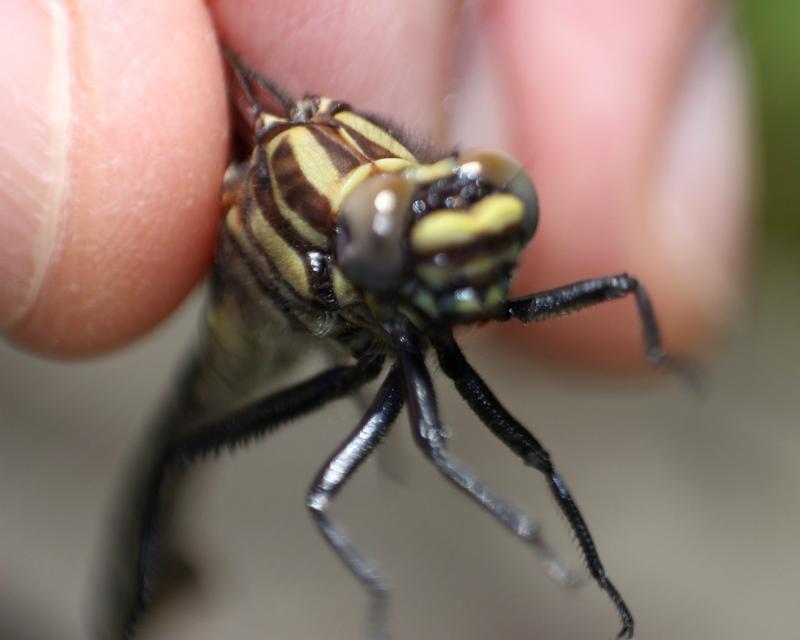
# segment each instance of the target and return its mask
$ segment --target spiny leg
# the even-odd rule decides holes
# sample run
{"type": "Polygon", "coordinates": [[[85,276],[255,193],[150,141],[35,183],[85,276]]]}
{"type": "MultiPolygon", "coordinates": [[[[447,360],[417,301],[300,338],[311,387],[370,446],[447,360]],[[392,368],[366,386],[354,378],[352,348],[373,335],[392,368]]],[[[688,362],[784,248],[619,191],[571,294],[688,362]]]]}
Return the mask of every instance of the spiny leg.
{"type": "Polygon", "coordinates": [[[623,626],[618,635],[619,638],[633,638],[634,623],[632,615],[625,602],[605,572],[589,529],[570,492],[552,462],[549,454],[529,431],[523,426],[504,408],[481,378],[469,364],[451,335],[438,335],[432,341],[443,371],[454,383],[458,391],[481,420],[493,433],[528,465],[533,467],[546,476],[550,490],[576,537],[590,573],[599,586],[606,592],[616,608],[623,626]]]}
{"type": "Polygon", "coordinates": [[[263,112],[268,111],[256,95],[256,88],[259,87],[264,90],[288,112],[294,104],[294,100],[284,91],[273,82],[245,63],[230,49],[224,48],[223,52],[231,67],[243,91],[254,118],[263,112]]]}
{"type": "MultiPolygon", "coordinates": [[[[407,484],[407,475],[403,466],[404,460],[401,449],[402,443],[393,443],[393,446],[379,448],[376,453],[376,460],[379,471],[387,477],[400,484],[407,484]]],[[[364,386],[350,394],[350,398],[357,412],[363,415],[371,405],[372,396],[369,388],[364,386]]],[[[339,361],[336,352],[331,351],[327,354],[329,363],[335,364],[339,361]]]]}
{"type": "Polygon", "coordinates": [[[111,589],[117,596],[117,612],[111,612],[112,621],[98,630],[100,639],[107,640],[129,639],[133,637],[142,614],[151,600],[155,589],[159,520],[163,515],[162,497],[171,474],[199,459],[225,448],[231,449],[248,441],[262,436],[289,420],[315,409],[358,388],[372,379],[381,371],[384,357],[369,357],[354,365],[336,367],[238,410],[230,416],[207,425],[188,436],[166,445],[152,463],[141,498],[135,501],[141,504],[133,526],[138,528],[135,569],[130,575],[111,576],[111,589]],[[131,578],[132,584],[125,583],[131,578]]]}
{"type": "MultiPolygon", "coordinates": [[[[352,392],[349,396],[356,410],[361,414],[365,413],[371,404],[371,398],[370,389],[365,385],[352,392]]],[[[325,359],[330,366],[340,366],[342,363],[342,354],[337,350],[331,348],[325,351],[325,359]]]]}
{"type": "Polygon", "coordinates": [[[403,404],[399,372],[395,364],[359,424],[342,446],[334,453],[318,474],[309,491],[307,505],[320,530],[339,557],[366,589],[370,599],[369,640],[385,640],[388,636],[387,612],[388,596],[386,587],[372,562],[366,558],[355,548],[347,535],[330,521],[327,515],[327,508],[344,484],[383,438],[396,418],[403,404]]]}
{"type": "Polygon", "coordinates": [[[657,365],[673,365],[661,347],[660,335],[650,299],[644,287],[634,278],[626,274],[611,276],[586,280],[508,301],[507,305],[495,319],[502,321],[517,319],[525,323],[538,322],[575,312],[586,307],[618,299],[630,294],[635,296],[639,314],[641,320],[647,357],[650,362],[657,365]]]}
{"type": "Polygon", "coordinates": [[[470,470],[455,457],[448,453],[446,447],[447,436],[439,418],[434,389],[421,352],[413,339],[403,335],[397,347],[397,354],[402,370],[405,384],[411,422],[417,444],[442,474],[536,552],[550,577],[566,587],[576,586],[580,580],[553,551],[542,537],[540,529],[531,518],[514,507],[493,492],[470,470]]]}

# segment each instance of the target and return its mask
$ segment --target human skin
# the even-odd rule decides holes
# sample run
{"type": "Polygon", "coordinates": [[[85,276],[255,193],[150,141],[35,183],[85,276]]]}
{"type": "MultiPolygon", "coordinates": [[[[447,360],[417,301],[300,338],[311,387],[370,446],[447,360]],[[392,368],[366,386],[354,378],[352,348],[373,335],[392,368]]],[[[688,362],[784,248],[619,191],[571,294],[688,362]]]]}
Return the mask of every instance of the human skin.
{"type": "MultiPolygon", "coordinates": [[[[0,295],[0,329],[17,345],[49,356],[80,357],[114,349],[150,331],[176,307],[208,269],[219,219],[218,191],[227,158],[229,122],[220,41],[296,96],[308,91],[340,98],[440,142],[492,138],[524,164],[536,182],[542,206],[540,226],[516,276],[517,293],[549,288],[583,278],[627,271],[645,283],[653,298],[668,350],[691,358],[706,349],[732,310],[745,274],[749,195],[747,93],[738,49],[720,17],[720,3],[698,0],[634,0],[565,2],[489,1],[466,8],[457,2],[339,0],[323,3],[300,0],[263,2],[178,0],[162,3],[86,0],[80,3],[14,0],[0,5],[0,54],[7,63],[0,75],[0,295]],[[445,100],[463,87],[489,100],[445,100]],[[476,132],[485,122],[490,133],[476,132]]],[[[643,360],[638,322],[632,303],[614,303],[594,311],[513,332],[518,342],[581,365],[632,370],[643,360]]]]}

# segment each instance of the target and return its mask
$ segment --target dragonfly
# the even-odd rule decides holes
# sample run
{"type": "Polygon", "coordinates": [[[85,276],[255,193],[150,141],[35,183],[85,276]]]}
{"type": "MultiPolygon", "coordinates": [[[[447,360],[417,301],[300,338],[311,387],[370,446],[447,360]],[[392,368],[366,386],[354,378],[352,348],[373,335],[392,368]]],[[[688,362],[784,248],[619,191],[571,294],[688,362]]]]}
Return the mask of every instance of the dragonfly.
{"type": "Polygon", "coordinates": [[[550,574],[565,583],[571,580],[563,562],[550,550],[533,520],[498,496],[448,450],[448,432],[442,421],[426,357],[430,352],[475,415],[522,462],[542,476],[573,533],[591,578],[608,597],[620,620],[619,638],[632,638],[635,618],[605,569],[586,521],[548,451],[503,405],[466,358],[453,335],[457,327],[491,321],[534,323],[628,296],[635,298],[647,360],[660,367],[672,364],[662,347],[653,307],[643,284],[627,274],[593,278],[514,299],[508,294],[520,253],[536,232],[540,211],[536,191],[526,171],[507,155],[479,150],[436,153],[411,143],[397,127],[339,101],[311,94],[298,100],[227,51],[240,146],[225,174],[221,199],[222,217],[201,341],[178,381],[175,397],[149,434],[123,501],[104,581],[107,606],[99,616],[98,639],[134,639],[143,617],[159,596],[166,550],[162,540],[179,495],[176,488],[189,465],[265,436],[288,422],[360,390],[383,374],[379,388],[353,431],[324,464],[308,491],[306,505],[320,532],[369,597],[368,635],[371,640],[388,638],[388,590],[378,569],[328,516],[329,506],[348,480],[378,446],[406,404],[415,443],[442,476],[538,553],[550,574]],[[261,398],[256,394],[279,364],[295,358],[299,345],[312,342],[338,355],[328,370],[261,398]]]}

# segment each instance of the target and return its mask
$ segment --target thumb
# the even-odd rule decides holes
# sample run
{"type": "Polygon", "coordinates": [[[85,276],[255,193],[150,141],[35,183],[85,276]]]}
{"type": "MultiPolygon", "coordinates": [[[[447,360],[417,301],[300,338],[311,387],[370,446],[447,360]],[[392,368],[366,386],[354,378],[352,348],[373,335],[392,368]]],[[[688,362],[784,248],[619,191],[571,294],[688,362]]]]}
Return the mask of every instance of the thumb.
{"type": "Polygon", "coordinates": [[[100,351],[125,342],[149,329],[173,309],[206,270],[218,219],[218,188],[226,159],[227,123],[223,76],[211,22],[202,3],[191,0],[143,4],[134,0],[87,0],[81,3],[37,2],[0,2],[0,157],[0,331],[30,349],[57,355],[75,355],[100,351]]]}

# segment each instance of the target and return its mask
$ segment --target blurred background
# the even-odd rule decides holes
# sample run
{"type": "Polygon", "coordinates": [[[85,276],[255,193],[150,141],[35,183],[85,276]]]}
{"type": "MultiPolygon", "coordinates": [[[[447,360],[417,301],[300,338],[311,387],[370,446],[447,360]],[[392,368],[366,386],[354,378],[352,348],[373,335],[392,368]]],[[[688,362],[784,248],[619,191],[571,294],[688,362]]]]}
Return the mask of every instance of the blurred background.
{"type": "MultiPolygon", "coordinates": [[[[637,638],[701,640],[799,637],[797,607],[800,578],[800,339],[800,214],[800,125],[800,75],[796,61],[800,30],[800,4],[794,0],[740,1],[734,20],[749,48],[753,70],[760,196],[753,278],[747,304],[712,361],[702,393],[694,394],[676,379],[637,382],[580,377],[534,364],[510,348],[486,343],[476,331],[463,340],[476,366],[508,405],[549,447],[585,512],[609,571],[637,615],[637,638]]],[[[49,363],[0,344],[0,640],[83,639],[92,579],[120,474],[182,355],[193,339],[201,302],[197,296],[151,337],[116,355],[85,363],[49,363]]],[[[305,492],[318,467],[358,419],[354,405],[343,401],[256,446],[206,465],[192,480],[191,501],[179,527],[202,576],[197,590],[174,602],[170,614],[151,619],[142,638],[363,638],[364,597],[321,540],[304,509],[305,492]]],[[[404,478],[397,483],[371,462],[359,473],[333,509],[333,515],[391,579],[395,596],[393,615],[395,638],[532,639],[608,638],[618,625],[611,607],[595,586],[565,593],[546,578],[529,551],[455,492],[417,455],[402,419],[388,444],[396,450],[390,462],[404,478]]],[[[442,411],[450,424],[461,425],[451,445],[491,486],[539,519],[548,537],[573,565],[580,564],[575,546],[537,474],[525,468],[481,428],[467,427],[476,421],[441,380],[442,411]]],[[[299,378],[320,364],[311,360],[292,373],[299,378]]]]}

